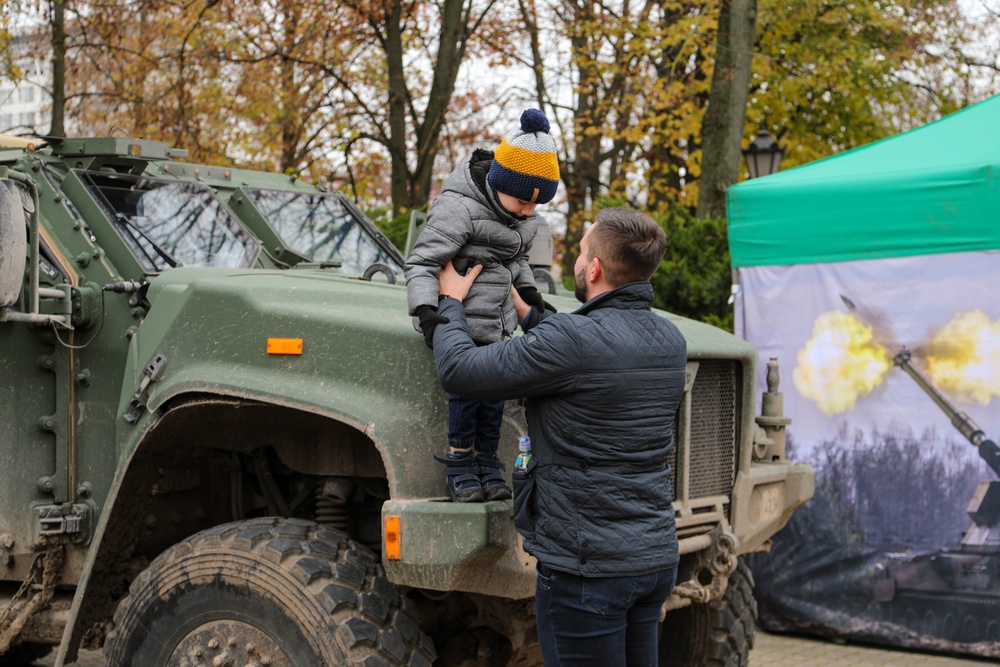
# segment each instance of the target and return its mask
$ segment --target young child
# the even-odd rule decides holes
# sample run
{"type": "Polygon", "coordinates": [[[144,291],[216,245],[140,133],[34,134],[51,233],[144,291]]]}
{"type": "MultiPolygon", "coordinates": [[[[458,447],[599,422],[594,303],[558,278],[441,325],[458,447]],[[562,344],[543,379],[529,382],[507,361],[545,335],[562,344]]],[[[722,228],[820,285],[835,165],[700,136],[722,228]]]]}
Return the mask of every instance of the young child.
{"type": "MultiPolygon", "coordinates": [[[[524,301],[540,308],[545,304],[535,285],[527,255],[539,224],[533,213],[536,205],[549,202],[555,196],[559,177],[558,162],[548,120],[540,110],[530,108],[522,113],[519,127],[509,132],[494,152],[478,148],[446,179],[441,193],[430,207],[427,223],[405,265],[409,313],[414,316],[428,346],[432,348],[434,327],[445,319],[437,314],[439,270],[450,260],[461,274],[478,263],[484,267],[464,302],[470,336],[479,346],[511,337],[518,323],[509,287],[513,284],[524,301]]],[[[511,491],[500,472],[504,467],[497,456],[503,412],[503,402],[474,401],[450,394],[449,403],[448,457],[434,457],[445,464],[449,494],[455,502],[476,502],[511,499],[511,491]]]]}

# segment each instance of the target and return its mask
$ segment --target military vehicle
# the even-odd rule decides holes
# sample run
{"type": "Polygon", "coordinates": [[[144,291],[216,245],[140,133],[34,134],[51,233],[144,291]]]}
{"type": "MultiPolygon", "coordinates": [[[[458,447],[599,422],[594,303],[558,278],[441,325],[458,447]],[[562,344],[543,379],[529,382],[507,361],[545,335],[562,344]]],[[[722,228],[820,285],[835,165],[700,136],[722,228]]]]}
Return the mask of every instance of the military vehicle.
{"type": "MultiPolygon", "coordinates": [[[[959,547],[913,557],[897,557],[884,564],[880,577],[875,581],[874,599],[879,604],[884,618],[919,634],[965,644],[988,643],[995,647],[1000,641],[1000,490],[1000,480],[980,482],[966,510],[973,524],[965,531],[959,547]]],[[[1000,449],[968,415],[956,409],[944,395],[912,365],[910,350],[902,349],[894,356],[894,364],[906,372],[947,416],[955,427],[977,450],[980,456],[996,475],[1000,477],[1000,449]]]]}
{"type": "MultiPolygon", "coordinates": [[[[80,648],[103,648],[109,665],[524,665],[541,664],[533,618],[534,563],[519,546],[508,501],[474,504],[447,503],[443,471],[431,456],[444,450],[447,410],[429,352],[406,312],[401,255],[348,198],[292,176],[191,164],[183,152],[156,141],[106,137],[89,139],[45,139],[31,145],[0,149],[0,370],[0,653],[13,665],[55,648],[55,665],[70,664],[80,648]]],[[[672,459],[682,563],[678,588],[665,607],[664,665],[745,665],[754,638],[752,580],[740,556],[769,548],[770,539],[813,492],[813,469],[787,461],[776,362],[771,362],[762,416],[755,418],[756,351],[723,330],[662,313],[676,322],[688,340],[688,374],[672,459]]],[[[501,454],[512,463],[524,424],[519,403],[508,402],[501,454]]],[[[560,311],[576,307],[568,297],[550,296],[560,311]]]]}

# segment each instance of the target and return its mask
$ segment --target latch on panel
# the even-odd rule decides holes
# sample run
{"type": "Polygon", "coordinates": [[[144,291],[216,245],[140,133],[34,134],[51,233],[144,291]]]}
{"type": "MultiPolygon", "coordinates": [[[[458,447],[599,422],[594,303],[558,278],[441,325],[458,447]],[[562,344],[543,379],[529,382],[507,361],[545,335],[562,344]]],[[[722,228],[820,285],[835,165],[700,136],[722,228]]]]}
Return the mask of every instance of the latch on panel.
{"type": "Polygon", "coordinates": [[[146,406],[147,392],[149,385],[157,381],[162,376],[166,362],[166,357],[161,354],[156,354],[146,366],[144,370],[143,376],[131,402],[123,417],[127,423],[133,424],[137,422],[146,406]]]}
{"type": "Polygon", "coordinates": [[[34,505],[32,509],[35,520],[35,535],[36,539],[47,536],[68,535],[73,542],[80,543],[90,541],[90,520],[92,509],[88,504],[68,503],[57,505],[34,505]]]}

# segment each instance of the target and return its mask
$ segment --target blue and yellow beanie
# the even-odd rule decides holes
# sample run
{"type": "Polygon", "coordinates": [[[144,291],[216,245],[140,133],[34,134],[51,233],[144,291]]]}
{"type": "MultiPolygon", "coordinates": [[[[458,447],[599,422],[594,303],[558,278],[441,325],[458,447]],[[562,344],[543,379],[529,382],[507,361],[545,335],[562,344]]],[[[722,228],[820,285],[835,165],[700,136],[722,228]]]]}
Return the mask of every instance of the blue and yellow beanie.
{"type": "Polygon", "coordinates": [[[497,148],[488,175],[488,180],[493,189],[526,202],[543,204],[552,200],[555,195],[559,178],[559,169],[554,142],[549,133],[550,125],[544,114],[539,109],[526,109],[520,117],[520,128],[510,131],[497,148]]]}

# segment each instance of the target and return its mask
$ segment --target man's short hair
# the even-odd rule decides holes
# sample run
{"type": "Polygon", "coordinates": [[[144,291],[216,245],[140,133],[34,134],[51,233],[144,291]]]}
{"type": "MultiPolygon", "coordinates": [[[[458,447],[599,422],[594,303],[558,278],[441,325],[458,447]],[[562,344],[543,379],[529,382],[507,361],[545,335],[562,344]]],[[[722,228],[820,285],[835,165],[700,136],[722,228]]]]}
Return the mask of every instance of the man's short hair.
{"type": "Polygon", "coordinates": [[[637,211],[621,208],[606,208],[597,213],[594,224],[589,233],[589,258],[598,257],[601,261],[607,281],[616,287],[630,282],[648,280],[659,266],[665,254],[666,236],[661,227],[650,217],[637,211]]]}

